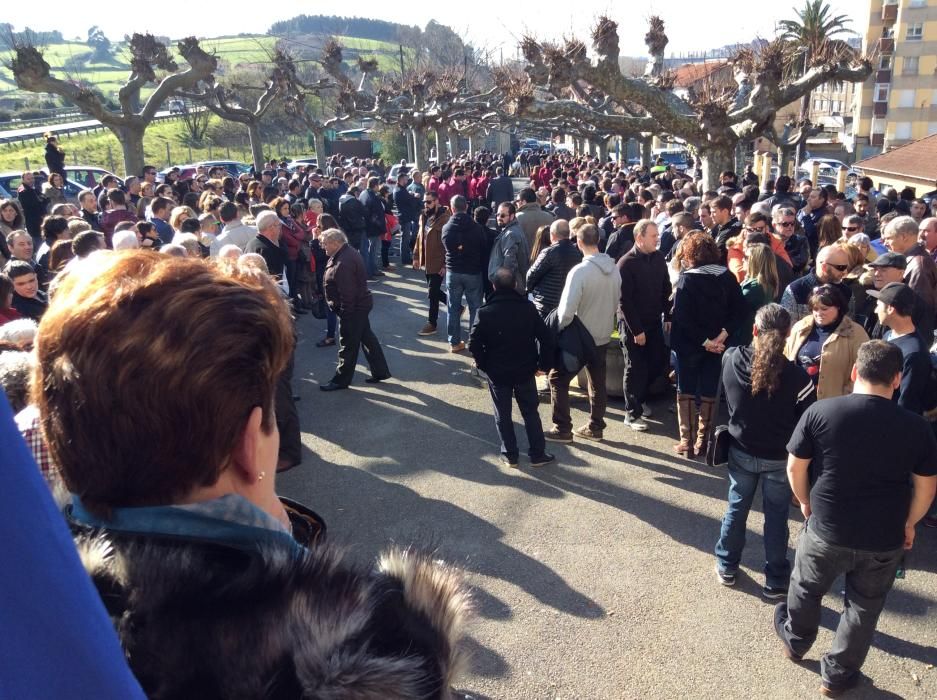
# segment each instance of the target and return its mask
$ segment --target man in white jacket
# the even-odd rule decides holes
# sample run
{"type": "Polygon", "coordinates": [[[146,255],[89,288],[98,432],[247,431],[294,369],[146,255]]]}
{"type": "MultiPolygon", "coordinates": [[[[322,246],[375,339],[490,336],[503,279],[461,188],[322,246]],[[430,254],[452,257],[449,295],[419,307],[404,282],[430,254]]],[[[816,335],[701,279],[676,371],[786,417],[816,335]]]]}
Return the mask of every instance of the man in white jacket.
{"type": "Polygon", "coordinates": [[[586,366],[589,382],[590,415],[589,424],[573,430],[569,404],[569,386],[574,374],[555,369],[550,372],[549,379],[551,394],[553,428],[545,434],[546,439],[556,442],[572,442],[574,434],[585,439],[598,441],[602,440],[605,424],[604,417],[607,403],[606,382],[606,352],[615,323],[615,315],[620,295],[621,278],[614,260],[598,250],[599,232],[595,225],[585,225],[577,231],[576,243],[584,257],[582,262],[572,268],[567,277],[558,309],[559,327],[562,331],[577,316],[591,335],[596,345],[595,354],[586,366]]]}

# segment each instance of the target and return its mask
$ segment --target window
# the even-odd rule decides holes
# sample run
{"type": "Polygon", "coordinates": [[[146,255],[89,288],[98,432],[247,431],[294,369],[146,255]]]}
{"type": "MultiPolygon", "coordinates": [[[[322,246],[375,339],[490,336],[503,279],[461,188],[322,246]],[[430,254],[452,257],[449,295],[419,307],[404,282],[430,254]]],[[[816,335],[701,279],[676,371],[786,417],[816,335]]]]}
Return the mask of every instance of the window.
{"type": "Polygon", "coordinates": [[[905,40],[910,41],[920,41],[923,35],[924,25],[923,23],[914,23],[908,25],[906,33],[905,40]]]}
{"type": "Polygon", "coordinates": [[[821,100],[819,99],[815,99],[814,102],[813,107],[814,111],[819,111],[821,110],[820,103],[821,105],[821,100]]]}
{"type": "Polygon", "coordinates": [[[880,55],[879,68],[881,70],[890,70],[892,67],[892,62],[893,56],[889,54],[889,55],[880,55]]]}
{"type": "Polygon", "coordinates": [[[917,75],[919,71],[919,57],[915,56],[908,56],[903,58],[902,69],[902,75],[917,75]]]}
{"type": "Polygon", "coordinates": [[[909,8],[921,8],[927,6],[927,0],[910,0],[909,8]]]}
{"type": "Polygon", "coordinates": [[[897,122],[895,125],[895,133],[894,138],[897,140],[907,140],[911,138],[912,128],[911,122],[897,122]]]}
{"type": "Polygon", "coordinates": [[[873,118],[871,124],[871,134],[885,134],[885,119],[881,118],[873,118]]]}
{"type": "Polygon", "coordinates": [[[884,83],[880,83],[875,85],[874,95],[873,100],[876,102],[887,102],[889,97],[890,89],[890,84],[884,83]]]}
{"type": "Polygon", "coordinates": [[[936,89],[932,91],[931,104],[932,105],[937,106],[937,89],[936,89]]]}
{"type": "Polygon", "coordinates": [[[833,114],[838,114],[842,112],[842,100],[831,100],[831,110],[833,114]]]}
{"type": "Polygon", "coordinates": [[[894,38],[894,26],[887,26],[882,28],[882,38],[894,38]]]}
{"type": "Polygon", "coordinates": [[[915,95],[915,90],[911,89],[897,91],[897,108],[912,108],[916,105],[914,103],[915,95]]]}

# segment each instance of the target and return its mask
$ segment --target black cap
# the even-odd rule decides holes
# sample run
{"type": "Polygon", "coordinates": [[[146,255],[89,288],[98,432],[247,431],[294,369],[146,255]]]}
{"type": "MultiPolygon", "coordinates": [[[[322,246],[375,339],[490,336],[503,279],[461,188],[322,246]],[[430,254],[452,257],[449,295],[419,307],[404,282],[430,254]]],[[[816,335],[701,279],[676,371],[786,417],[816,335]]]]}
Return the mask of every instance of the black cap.
{"type": "Polygon", "coordinates": [[[880,291],[868,290],[867,294],[872,297],[877,299],[887,305],[893,306],[900,315],[905,316],[911,316],[916,302],[916,294],[908,285],[901,283],[896,282],[885,285],[880,291]]]}
{"type": "Polygon", "coordinates": [[[906,269],[907,265],[907,260],[904,255],[892,252],[886,252],[878,257],[873,261],[866,265],[870,267],[891,267],[899,269],[906,269]]]}

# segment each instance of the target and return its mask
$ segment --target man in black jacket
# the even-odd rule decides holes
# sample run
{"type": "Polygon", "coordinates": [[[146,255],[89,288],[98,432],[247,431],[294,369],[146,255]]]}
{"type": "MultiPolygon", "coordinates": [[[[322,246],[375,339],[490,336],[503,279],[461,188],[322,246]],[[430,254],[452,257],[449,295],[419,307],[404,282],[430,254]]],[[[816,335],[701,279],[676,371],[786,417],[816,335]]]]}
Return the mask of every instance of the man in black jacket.
{"type": "Polygon", "coordinates": [[[407,172],[402,170],[398,176],[397,185],[393,193],[393,201],[398,213],[398,218],[401,231],[401,240],[400,247],[401,265],[412,265],[412,245],[414,240],[413,236],[417,220],[420,216],[421,202],[408,190],[409,176],[407,172]]]}
{"type": "Polygon", "coordinates": [[[570,232],[568,221],[559,219],[550,226],[551,245],[542,251],[528,271],[526,281],[526,292],[531,295],[534,304],[543,319],[558,306],[569,270],[582,261],[582,255],[574,241],[569,240],[570,232]]]}
{"type": "Polygon", "coordinates": [[[447,333],[451,352],[456,353],[466,349],[462,341],[461,324],[462,299],[464,295],[469,311],[469,329],[473,324],[483,296],[482,275],[487,263],[484,257],[487,242],[482,228],[468,213],[468,200],[462,195],[455,195],[451,200],[453,215],[442,228],[441,238],[445,253],[446,281],[448,290],[447,305],[448,310],[447,333]]]}
{"type": "Polygon", "coordinates": [[[647,431],[647,425],[642,416],[650,416],[646,403],[649,387],[666,367],[667,353],[664,341],[662,319],[669,327],[671,284],[666,263],[657,247],[659,236],[658,228],[652,220],[642,219],[635,226],[635,246],[617,262],[621,277],[621,294],[618,312],[620,335],[624,352],[625,367],[623,385],[626,408],[624,423],[636,431],[647,431]]]}
{"type": "Polygon", "coordinates": [[[381,181],[378,177],[369,177],[367,189],[358,197],[365,210],[366,236],[363,240],[362,251],[369,277],[380,277],[385,275],[380,269],[380,238],[386,232],[385,210],[384,205],[378,191],[381,181]],[[367,253],[365,252],[364,241],[367,241],[367,253]]]}
{"type": "Polygon", "coordinates": [[[710,202],[712,217],[715,224],[712,235],[716,242],[722,257],[722,264],[725,265],[727,260],[727,241],[739,235],[742,230],[742,225],[733,214],[733,206],[732,201],[727,195],[721,195],[710,202]]]}
{"type": "Polygon", "coordinates": [[[504,168],[499,167],[496,172],[496,176],[489,185],[487,196],[492,205],[491,207],[492,211],[496,211],[499,205],[504,202],[512,202],[514,198],[513,182],[505,173],[504,168]]]}
{"type": "Polygon", "coordinates": [[[364,254],[366,251],[367,233],[366,215],[364,207],[358,199],[361,190],[356,186],[350,188],[348,192],[340,197],[338,211],[338,223],[347,236],[350,245],[364,254]]]}
{"type": "Polygon", "coordinates": [[[488,375],[489,387],[493,402],[496,426],[501,440],[501,461],[508,466],[517,467],[519,451],[512,421],[512,397],[516,399],[524,422],[529,444],[528,454],[533,468],[553,462],[555,456],[546,453],[544,433],[538,411],[539,404],[534,376],[537,369],[549,370],[552,353],[552,340],[543,321],[532,304],[516,291],[513,271],[502,267],[497,270],[493,278],[494,292],[479,311],[478,320],[470,334],[469,348],[479,368],[488,375]]]}
{"type": "Polygon", "coordinates": [[[616,228],[607,240],[604,251],[608,255],[617,263],[620,258],[631,249],[634,244],[634,230],[636,223],[643,217],[644,208],[636,203],[628,204],[620,204],[613,208],[611,213],[613,224],[616,228]]]}
{"type": "Polygon", "coordinates": [[[22,176],[22,182],[17,191],[17,198],[24,215],[26,229],[37,243],[40,242],[41,231],[40,229],[42,220],[46,213],[48,202],[47,198],[40,194],[35,185],[35,176],[31,171],[25,171],[22,176]]]}
{"type": "Polygon", "coordinates": [[[280,246],[281,222],[275,213],[270,211],[263,211],[256,217],[257,235],[245,246],[245,253],[256,253],[261,255],[266,262],[269,274],[278,279],[282,278],[287,260],[287,252],[280,246]]]}
{"type": "Polygon", "coordinates": [[[334,377],[326,384],[320,386],[321,391],[334,391],[348,388],[354,375],[359,350],[363,345],[365,357],[371,370],[371,377],[366,379],[366,383],[376,383],[392,377],[379,341],[370,326],[368,317],[373,305],[373,298],[368,288],[364,263],[359,253],[348,245],[346,236],[339,229],[330,229],[320,234],[320,242],[329,258],[324,275],[323,286],[326,300],[331,310],[339,316],[339,363],[334,377]]]}

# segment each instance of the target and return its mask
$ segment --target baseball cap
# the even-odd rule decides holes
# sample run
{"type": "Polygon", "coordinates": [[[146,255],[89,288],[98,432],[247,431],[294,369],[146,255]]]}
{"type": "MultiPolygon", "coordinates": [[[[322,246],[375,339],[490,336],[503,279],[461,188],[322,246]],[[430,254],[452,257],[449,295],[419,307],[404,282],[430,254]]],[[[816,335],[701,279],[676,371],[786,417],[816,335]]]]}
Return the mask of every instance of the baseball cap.
{"type": "Polygon", "coordinates": [[[885,304],[892,306],[903,316],[911,316],[916,300],[916,293],[907,285],[902,283],[894,282],[886,285],[880,290],[868,290],[867,294],[872,297],[877,299],[885,304]]]}
{"type": "Polygon", "coordinates": [[[907,260],[904,255],[892,252],[886,252],[878,257],[873,261],[867,264],[868,267],[893,267],[899,269],[906,269],[907,265],[907,260]]]}

